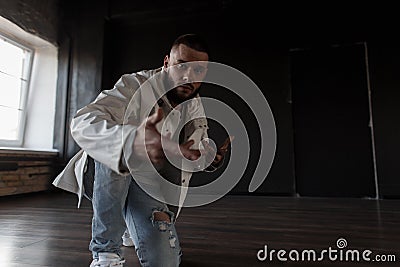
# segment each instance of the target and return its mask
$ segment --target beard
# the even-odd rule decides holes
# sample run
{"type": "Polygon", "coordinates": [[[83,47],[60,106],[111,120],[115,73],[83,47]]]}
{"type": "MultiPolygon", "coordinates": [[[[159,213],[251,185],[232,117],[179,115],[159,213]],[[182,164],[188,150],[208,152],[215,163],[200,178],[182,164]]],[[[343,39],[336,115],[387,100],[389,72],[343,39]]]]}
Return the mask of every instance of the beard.
{"type": "Polygon", "coordinates": [[[174,103],[178,105],[184,102],[184,101],[189,100],[195,97],[198,93],[200,88],[194,89],[190,92],[186,92],[189,90],[188,89],[184,89],[181,87],[175,87],[167,92],[167,94],[166,94],[169,101],[174,103]]]}

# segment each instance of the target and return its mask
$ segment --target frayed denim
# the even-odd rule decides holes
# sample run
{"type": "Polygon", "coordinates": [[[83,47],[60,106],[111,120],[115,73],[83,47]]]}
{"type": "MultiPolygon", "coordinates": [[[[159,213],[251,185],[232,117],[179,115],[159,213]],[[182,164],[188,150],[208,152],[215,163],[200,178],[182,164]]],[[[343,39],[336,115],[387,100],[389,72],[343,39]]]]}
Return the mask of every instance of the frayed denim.
{"type": "Polygon", "coordinates": [[[174,223],[175,221],[174,213],[169,210],[166,204],[159,201],[153,198],[143,191],[131,176],[122,176],[116,173],[102,163],[95,161],[95,177],[93,187],[93,193],[92,204],[93,208],[92,229],[92,238],[89,247],[93,254],[93,258],[97,258],[99,252],[107,252],[116,253],[122,257],[122,236],[127,226],[134,243],[136,252],[142,267],[155,267],[159,266],[168,267],[174,267],[179,266],[181,259],[181,250],[174,223]],[[162,212],[168,215],[169,220],[156,220],[155,216],[157,212],[162,212]]]}

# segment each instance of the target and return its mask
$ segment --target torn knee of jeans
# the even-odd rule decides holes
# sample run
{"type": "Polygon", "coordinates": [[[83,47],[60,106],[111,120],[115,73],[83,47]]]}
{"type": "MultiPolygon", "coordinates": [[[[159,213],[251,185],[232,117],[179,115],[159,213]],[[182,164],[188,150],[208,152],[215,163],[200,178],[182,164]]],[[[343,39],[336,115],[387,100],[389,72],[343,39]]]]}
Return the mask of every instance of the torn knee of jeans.
{"type": "Polygon", "coordinates": [[[154,227],[155,226],[157,225],[159,230],[161,231],[165,231],[170,227],[174,220],[174,213],[169,211],[155,209],[153,211],[151,220],[154,227]]]}
{"type": "Polygon", "coordinates": [[[169,239],[169,243],[171,248],[175,248],[176,246],[176,237],[174,236],[172,231],[170,229],[169,234],[170,234],[169,239]]]}

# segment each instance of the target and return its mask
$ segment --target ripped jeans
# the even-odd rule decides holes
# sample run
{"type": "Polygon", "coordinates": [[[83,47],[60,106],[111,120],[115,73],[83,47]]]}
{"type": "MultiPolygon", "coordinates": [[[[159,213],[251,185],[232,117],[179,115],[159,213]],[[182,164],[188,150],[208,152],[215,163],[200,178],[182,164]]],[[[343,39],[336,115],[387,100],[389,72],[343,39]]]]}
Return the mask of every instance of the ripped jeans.
{"type": "Polygon", "coordinates": [[[93,208],[92,229],[92,237],[89,248],[93,255],[93,258],[97,258],[99,252],[109,252],[116,253],[122,257],[122,236],[127,226],[134,243],[136,252],[142,267],[155,267],[159,266],[168,267],[174,267],[179,266],[181,259],[181,250],[178,238],[174,224],[174,214],[168,208],[166,204],[156,200],[143,191],[131,176],[123,176],[119,175],[101,163],[95,161],[95,174],[92,203],[93,208]]]}

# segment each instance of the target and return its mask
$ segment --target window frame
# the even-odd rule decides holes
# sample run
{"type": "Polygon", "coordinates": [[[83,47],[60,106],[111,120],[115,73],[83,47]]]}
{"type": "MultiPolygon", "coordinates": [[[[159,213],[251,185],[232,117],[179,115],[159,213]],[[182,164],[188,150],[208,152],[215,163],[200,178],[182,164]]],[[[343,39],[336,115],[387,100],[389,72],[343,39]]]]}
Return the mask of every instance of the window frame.
{"type": "MultiPolygon", "coordinates": [[[[0,31],[0,39],[28,52],[30,54],[24,58],[27,60],[26,64],[24,63],[21,79],[22,77],[26,82],[24,87],[23,84],[19,90],[21,91],[19,105],[18,110],[22,111],[20,112],[19,121],[17,131],[17,137],[15,140],[3,139],[2,140],[0,136],[0,146],[9,147],[19,147],[23,146],[24,141],[27,112],[27,102],[30,89],[30,85],[32,77],[32,72],[33,64],[35,53],[35,49],[24,42],[15,38],[13,38],[4,32],[0,31]]],[[[7,73],[4,74],[8,75],[7,73]]]]}

